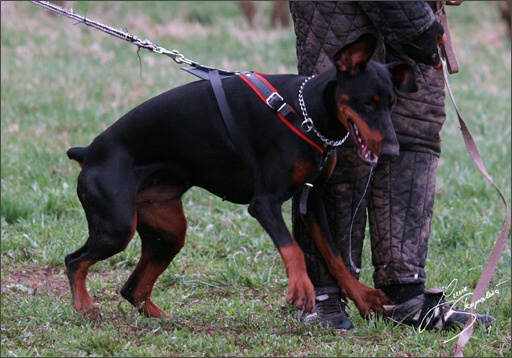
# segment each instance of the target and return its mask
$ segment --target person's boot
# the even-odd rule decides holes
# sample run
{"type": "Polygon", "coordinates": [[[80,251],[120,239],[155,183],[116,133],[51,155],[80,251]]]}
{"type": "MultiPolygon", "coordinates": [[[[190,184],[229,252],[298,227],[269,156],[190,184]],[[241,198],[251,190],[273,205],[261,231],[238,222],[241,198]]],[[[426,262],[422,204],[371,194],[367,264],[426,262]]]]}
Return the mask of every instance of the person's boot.
{"type": "Polygon", "coordinates": [[[313,312],[305,314],[301,317],[305,323],[310,323],[319,322],[328,327],[332,327],[338,329],[343,329],[348,330],[353,328],[353,325],[346,311],[347,305],[345,297],[340,294],[340,289],[334,286],[333,286],[315,290],[316,295],[315,308],[313,312]]]}
{"type": "Polygon", "coordinates": [[[384,306],[384,316],[389,320],[397,324],[403,324],[422,329],[431,330],[443,330],[461,328],[470,320],[477,324],[481,324],[488,325],[495,321],[495,318],[486,314],[473,314],[458,307],[446,300],[445,293],[441,290],[433,288],[428,290],[424,293],[407,300],[399,304],[395,305],[384,306]]]}

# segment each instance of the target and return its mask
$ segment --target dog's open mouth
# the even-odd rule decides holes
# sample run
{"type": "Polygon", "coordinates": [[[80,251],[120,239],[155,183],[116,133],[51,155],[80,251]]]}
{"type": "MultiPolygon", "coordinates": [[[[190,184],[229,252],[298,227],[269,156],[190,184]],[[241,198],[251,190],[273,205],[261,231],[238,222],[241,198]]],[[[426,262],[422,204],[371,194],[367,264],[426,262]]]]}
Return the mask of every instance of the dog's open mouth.
{"type": "Polygon", "coordinates": [[[355,123],[348,119],[348,122],[353,140],[356,145],[358,149],[358,154],[361,160],[366,164],[372,166],[376,164],[378,160],[378,156],[371,150],[370,150],[359,129],[355,123]]]}

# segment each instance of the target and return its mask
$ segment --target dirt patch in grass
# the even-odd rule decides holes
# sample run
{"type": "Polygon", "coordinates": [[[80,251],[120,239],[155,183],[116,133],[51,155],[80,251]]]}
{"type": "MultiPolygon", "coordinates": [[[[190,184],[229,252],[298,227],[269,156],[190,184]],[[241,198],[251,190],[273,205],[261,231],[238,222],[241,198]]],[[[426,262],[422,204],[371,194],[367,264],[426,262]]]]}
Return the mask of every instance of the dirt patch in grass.
{"type": "Polygon", "coordinates": [[[8,265],[2,265],[2,283],[1,290],[2,294],[12,291],[16,291],[30,294],[34,294],[38,291],[52,292],[59,295],[69,291],[69,284],[67,280],[63,269],[48,267],[40,269],[15,269],[8,265]]]}
{"type": "MultiPolygon", "coordinates": [[[[18,267],[11,265],[1,265],[2,276],[1,289],[2,294],[10,292],[18,292],[27,293],[32,295],[43,292],[55,296],[59,296],[67,293],[71,294],[68,280],[64,268],[60,268],[49,266],[42,268],[30,268],[18,267]]],[[[128,271],[122,270],[114,269],[112,270],[90,271],[88,276],[89,280],[94,279],[98,279],[106,284],[102,291],[108,291],[108,286],[123,284],[128,275],[128,271]]],[[[111,292],[107,292],[112,296],[117,295],[117,292],[111,292]]]]}

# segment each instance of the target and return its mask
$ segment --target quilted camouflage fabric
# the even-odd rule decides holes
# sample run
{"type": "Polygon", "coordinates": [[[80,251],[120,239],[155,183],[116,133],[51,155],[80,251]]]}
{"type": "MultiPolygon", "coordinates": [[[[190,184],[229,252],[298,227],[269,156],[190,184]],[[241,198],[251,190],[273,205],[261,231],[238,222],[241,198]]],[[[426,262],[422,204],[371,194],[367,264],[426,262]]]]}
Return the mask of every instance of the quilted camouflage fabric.
{"type": "Polygon", "coordinates": [[[375,29],[361,8],[356,3],[350,2],[291,2],[290,7],[296,33],[297,43],[298,73],[307,75],[320,73],[333,66],[331,60],[334,54],[346,44],[355,40],[362,34],[366,32],[375,32],[375,29]]]}

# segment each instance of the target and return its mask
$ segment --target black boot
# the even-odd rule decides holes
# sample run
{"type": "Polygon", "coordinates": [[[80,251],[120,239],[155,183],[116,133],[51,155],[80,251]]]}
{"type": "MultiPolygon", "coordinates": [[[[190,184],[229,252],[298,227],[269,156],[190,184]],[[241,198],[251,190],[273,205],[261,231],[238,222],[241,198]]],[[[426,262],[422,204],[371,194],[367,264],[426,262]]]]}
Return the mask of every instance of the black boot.
{"type": "Polygon", "coordinates": [[[399,304],[394,305],[384,306],[384,314],[387,319],[397,324],[402,324],[428,330],[442,330],[463,328],[468,320],[472,320],[476,324],[490,325],[494,322],[495,318],[486,314],[473,314],[460,308],[449,302],[445,299],[445,294],[442,290],[436,289],[430,289],[423,293],[411,298],[399,304]]]}

